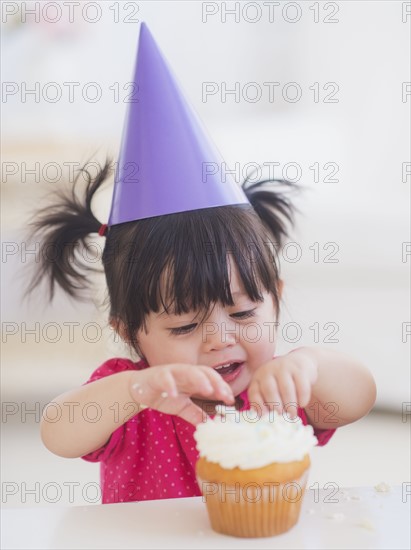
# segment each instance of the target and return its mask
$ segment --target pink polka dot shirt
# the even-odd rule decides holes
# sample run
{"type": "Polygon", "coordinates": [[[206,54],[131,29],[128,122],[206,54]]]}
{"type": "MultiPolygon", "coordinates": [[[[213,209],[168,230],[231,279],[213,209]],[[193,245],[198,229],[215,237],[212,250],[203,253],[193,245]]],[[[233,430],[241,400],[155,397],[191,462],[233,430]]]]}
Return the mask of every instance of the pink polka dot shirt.
{"type": "MultiPolygon", "coordinates": [[[[82,457],[89,462],[100,462],[100,476],[103,503],[110,503],[198,496],[201,494],[195,475],[195,464],[199,456],[193,435],[196,427],[177,416],[166,414],[149,408],[141,411],[113,432],[110,438],[104,446],[82,457]]],[[[141,370],[150,366],[143,361],[135,363],[128,359],[115,358],[107,361],[94,372],[87,383],[127,370],[141,370]]],[[[325,445],[336,429],[314,430],[320,446],[325,445]]],[[[250,406],[246,389],[240,396],[244,403],[241,410],[248,410],[250,406]]],[[[304,425],[308,424],[304,409],[299,409],[298,413],[304,425]]]]}

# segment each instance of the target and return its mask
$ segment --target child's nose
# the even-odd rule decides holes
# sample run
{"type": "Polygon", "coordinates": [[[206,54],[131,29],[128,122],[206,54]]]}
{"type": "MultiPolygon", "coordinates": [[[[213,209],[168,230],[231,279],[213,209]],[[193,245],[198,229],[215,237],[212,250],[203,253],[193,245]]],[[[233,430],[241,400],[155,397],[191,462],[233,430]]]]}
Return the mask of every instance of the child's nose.
{"type": "Polygon", "coordinates": [[[208,322],[203,324],[202,339],[208,351],[217,351],[235,345],[239,340],[239,336],[238,325],[235,323],[228,323],[225,321],[217,322],[208,322]]]}

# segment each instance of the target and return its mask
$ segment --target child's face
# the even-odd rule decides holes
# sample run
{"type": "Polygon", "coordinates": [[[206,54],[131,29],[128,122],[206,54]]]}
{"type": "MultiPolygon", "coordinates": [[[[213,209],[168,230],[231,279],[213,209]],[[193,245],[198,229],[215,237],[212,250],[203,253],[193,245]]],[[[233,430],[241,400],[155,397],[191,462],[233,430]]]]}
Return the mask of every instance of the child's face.
{"type": "Polygon", "coordinates": [[[179,315],[155,313],[151,312],[147,318],[147,333],[140,329],[137,336],[139,347],[150,366],[178,363],[206,366],[214,368],[220,365],[239,363],[237,367],[233,365],[227,369],[217,370],[232,388],[234,395],[238,395],[248,387],[253,373],[256,369],[275,355],[275,330],[276,312],[274,300],[271,294],[263,292],[264,302],[252,302],[245,292],[236,268],[232,265],[231,290],[234,302],[233,306],[223,306],[217,303],[209,315],[201,323],[201,315],[195,320],[196,312],[179,315]]]}

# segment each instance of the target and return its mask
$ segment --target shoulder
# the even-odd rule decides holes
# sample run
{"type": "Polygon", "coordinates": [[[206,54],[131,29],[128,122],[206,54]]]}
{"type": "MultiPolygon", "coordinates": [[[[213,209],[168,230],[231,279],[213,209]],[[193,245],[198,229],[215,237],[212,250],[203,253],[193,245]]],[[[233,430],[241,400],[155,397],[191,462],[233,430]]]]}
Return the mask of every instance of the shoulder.
{"type": "Polygon", "coordinates": [[[130,359],[126,358],[113,358],[106,361],[95,370],[87,381],[86,383],[92,382],[111,375],[126,371],[133,370],[141,370],[147,368],[148,364],[143,360],[137,361],[139,362],[134,362],[130,359]]]}

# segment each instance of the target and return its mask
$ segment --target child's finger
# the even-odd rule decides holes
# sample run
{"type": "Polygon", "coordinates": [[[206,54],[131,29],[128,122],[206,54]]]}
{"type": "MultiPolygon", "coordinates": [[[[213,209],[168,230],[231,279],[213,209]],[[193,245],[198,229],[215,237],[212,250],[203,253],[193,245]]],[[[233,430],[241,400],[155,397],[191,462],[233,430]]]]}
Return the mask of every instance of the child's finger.
{"type": "Polygon", "coordinates": [[[203,371],[195,366],[188,366],[183,369],[177,369],[175,376],[179,391],[183,392],[190,395],[197,393],[206,396],[210,396],[210,394],[214,393],[214,388],[207,376],[203,371]]]}
{"type": "Polygon", "coordinates": [[[268,376],[264,381],[261,385],[262,385],[262,390],[263,398],[266,404],[267,409],[270,410],[274,409],[281,414],[283,408],[283,404],[277,383],[273,376],[268,376]]]}
{"type": "Polygon", "coordinates": [[[295,417],[297,413],[296,408],[297,400],[294,381],[291,375],[287,373],[282,373],[281,376],[277,377],[277,382],[283,404],[283,410],[288,413],[291,417],[295,417]]]}
{"type": "Polygon", "coordinates": [[[224,380],[215,370],[210,367],[199,367],[205,375],[212,385],[214,390],[215,395],[222,399],[225,403],[233,403],[235,399],[234,395],[230,386],[224,380]]]}
{"type": "Polygon", "coordinates": [[[235,400],[230,387],[211,367],[185,365],[181,368],[177,368],[175,372],[179,389],[184,392],[191,395],[197,393],[209,397],[212,395],[230,404],[235,400]]]}
{"type": "Polygon", "coordinates": [[[310,399],[311,393],[311,386],[307,378],[301,375],[295,374],[293,377],[296,390],[298,403],[300,407],[304,407],[308,405],[310,399]]]}
{"type": "Polygon", "coordinates": [[[264,399],[261,390],[260,386],[257,380],[255,380],[251,382],[247,391],[249,400],[250,406],[254,406],[254,408],[261,407],[264,409],[265,405],[264,404],[264,399]]]}

